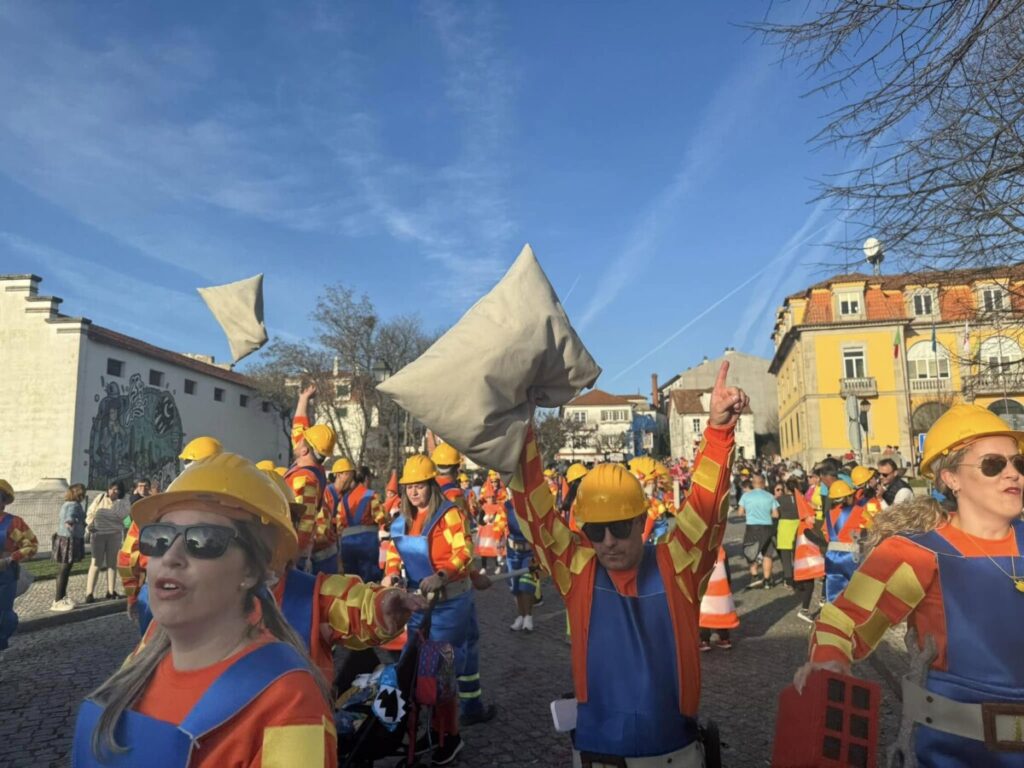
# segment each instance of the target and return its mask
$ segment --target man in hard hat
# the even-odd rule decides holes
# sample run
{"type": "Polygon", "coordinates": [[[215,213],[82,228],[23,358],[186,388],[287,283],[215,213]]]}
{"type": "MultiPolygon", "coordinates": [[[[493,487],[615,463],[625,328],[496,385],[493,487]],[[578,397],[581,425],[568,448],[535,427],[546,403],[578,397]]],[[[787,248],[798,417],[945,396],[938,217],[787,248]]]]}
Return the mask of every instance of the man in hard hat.
{"type": "MultiPolygon", "coordinates": [[[[308,413],[310,400],[317,394],[316,384],[309,384],[299,395],[291,435],[294,457],[293,463],[284,476],[286,481],[293,491],[295,501],[305,505],[306,513],[297,526],[299,562],[300,569],[310,572],[314,570],[313,554],[315,550],[320,561],[332,558],[329,532],[330,521],[325,518],[322,509],[323,495],[327,486],[327,479],[323,464],[335,449],[335,432],[330,426],[323,424],[310,425],[308,413]]],[[[332,556],[337,559],[337,546],[335,542],[332,556]]]]}
{"type": "Polygon", "coordinates": [[[15,495],[11,484],[0,478],[0,657],[6,649],[18,625],[18,617],[14,610],[14,601],[17,594],[17,586],[20,570],[20,563],[29,561],[38,551],[38,542],[36,536],[22,518],[5,510],[14,501],[15,495]]]}
{"type": "Polygon", "coordinates": [[[852,485],[854,489],[854,503],[862,507],[862,526],[866,529],[871,527],[871,523],[874,517],[882,508],[877,494],[878,480],[878,473],[874,468],[858,465],[851,472],[852,485]]]}
{"type": "MultiPolygon", "coordinates": [[[[117,569],[121,578],[127,600],[127,609],[129,617],[147,624],[149,620],[148,591],[143,582],[148,560],[139,550],[139,526],[135,521],[131,521],[117,557],[117,569]]],[[[187,468],[192,464],[223,453],[222,443],[215,437],[205,435],[196,437],[185,446],[178,457],[183,463],[183,468],[187,468]]]]}
{"type": "Polygon", "coordinates": [[[722,364],[711,396],[709,422],[696,463],[691,492],[665,542],[646,547],[641,539],[648,504],[639,482],[624,466],[600,464],[581,480],[576,499],[576,516],[584,536],[575,538],[555,510],[543,479],[536,441],[531,429],[513,485],[516,512],[521,517],[540,564],[548,571],[567,605],[572,633],[572,668],[577,705],[555,703],[557,728],[574,731],[574,765],[630,765],[639,758],[647,759],[641,764],[693,768],[702,765],[697,722],[700,692],[699,611],[701,599],[725,531],[736,421],[749,400],[742,390],[727,386],[728,363],[722,364]]]}
{"type": "Polygon", "coordinates": [[[325,505],[330,501],[329,510],[340,539],[342,566],[345,573],[357,575],[365,581],[379,582],[383,575],[379,562],[380,556],[379,535],[381,526],[385,523],[385,515],[377,494],[366,486],[367,467],[359,470],[345,457],[335,462],[332,468],[335,480],[328,488],[329,499],[325,496],[325,505]]]}
{"type": "Polygon", "coordinates": [[[859,540],[863,526],[863,507],[855,503],[854,490],[846,481],[840,479],[833,482],[829,488],[828,497],[831,507],[825,519],[828,544],[825,556],[825,600],[831,603],[847,585],[860,563],[860,545],[859,540]]]}

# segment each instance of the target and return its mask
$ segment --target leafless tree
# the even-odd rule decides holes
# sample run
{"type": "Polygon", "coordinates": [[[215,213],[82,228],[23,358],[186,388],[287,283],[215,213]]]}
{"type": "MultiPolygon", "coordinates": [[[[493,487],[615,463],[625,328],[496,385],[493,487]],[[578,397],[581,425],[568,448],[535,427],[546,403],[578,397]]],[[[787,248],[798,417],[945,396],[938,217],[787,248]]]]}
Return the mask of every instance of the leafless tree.
{"type": "Polygon", "coordinates": [[[550,411],[537,416],[535,431],[539,452],[545,464],[554,460],[556,455],[567,443],[566,425],[555,413],[550,411]]]}
{"type": "Polygon", "coordinates": [[[830,178],[822,184],[821,195],[832,200],[851,225],[845,249],[856,249],[864,235],[877,235],[906,271],[1001,267],[1020,262],[1024,228],[1024,0],[835,0],[823,4],[813,17],[793,24],[771,21],[779,3],[772,7],[765,22],[752,25],[766,40],[780,46],[783,59],[802,63],[814,89],[840,101],[815,138],[818,143],[839,145],[862,158],[853,171],[830,178]]]}

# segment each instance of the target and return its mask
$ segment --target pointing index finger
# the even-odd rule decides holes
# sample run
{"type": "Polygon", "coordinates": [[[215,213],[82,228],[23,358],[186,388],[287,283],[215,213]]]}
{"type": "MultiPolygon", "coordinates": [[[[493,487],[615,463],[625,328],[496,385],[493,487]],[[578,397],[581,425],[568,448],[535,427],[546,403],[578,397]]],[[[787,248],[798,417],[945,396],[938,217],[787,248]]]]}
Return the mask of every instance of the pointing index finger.
{"type": "Polygon", "coordinates": [[[719,370],[715,384],[715,389],[724,389],[727,385],[727,377],[730,365],[729,361],[725,360],[722,364],[719,370]]]}

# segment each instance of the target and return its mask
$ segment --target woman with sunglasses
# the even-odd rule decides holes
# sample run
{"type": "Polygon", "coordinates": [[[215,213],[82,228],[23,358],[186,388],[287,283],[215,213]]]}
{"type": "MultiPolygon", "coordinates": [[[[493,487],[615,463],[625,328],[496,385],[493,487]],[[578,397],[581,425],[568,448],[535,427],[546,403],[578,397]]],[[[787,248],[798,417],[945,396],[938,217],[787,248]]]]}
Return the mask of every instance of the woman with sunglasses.
{"type": "Polygon", "coordinates": [[[133,506],[132,517],[140,525],[139,550],[148,558],[147,579],[156,626],[146,644],[80,706],[73,751],[73,766],[135,766],[186,767],[290,765],[299,754],[303,765],[336,766],[336,746],[325,682],[268,592],[267,581],[295,556],[297,543],[286,498],[270,479],[242,456],[225,452],[189,467],[160,495],[142,499],[133,506]]]}
{"type": "MultiPolygon", "coordinates": [[[[399,482],[403,489],[401,513],[391,525],[391,540],[387,557],[384,583],[389,584],[401,578],[403,568],[409,588],[418,588],[423,594],[438,593],[438,601],[432,612],[430,637],[448,642],[455,648],[460,706],[463,716],[480,717],[480,709],[490,710],[487,714],[493,716],[493,708],[484,708],[480,698],[479,674],[466,674],[476,667],[476,660],[469,657],[476,647],[470,640],[474,611],[473,585],[469,577],[472,557],[463,512],[457,505],[445,497],[436,481],[438,470],[427,455],[413,455],[406,461],[399,482]]],[[[431,759],[432,765],[447,765],[454,761],[463,747],[457,714],[437,707],[431,725],[431,734],[417,745],[417,751],[433,749],[431,759]]],[[[413,613],[406,630],[411,634],[422,625],[423,613],[413,613]]]]}
{"type": "Polygon", "coordinates": [[[919,765],[957,768],[970,766],[1023,767],[1024,657],[1019,644],[1024,632],[1024,530],[1021,516],[1024,487],[1024,433],[1013,431],[996,415],[978,405],[956,405],[940,418],[926,436],[921,469],[956,506],[953,512],[928,497],[883,510],[876,516],[869,540],[874,546],[841,595],[823,609],[813,634],[809,662],[799,669],[794,680],[799,690],[810,672],[821,667],[848,673],[851,663],[870,655],[887,629],[906,620],[928,665],[924,679],[903,681],[904,722],[913,724],[907,739],[919,765]]]}

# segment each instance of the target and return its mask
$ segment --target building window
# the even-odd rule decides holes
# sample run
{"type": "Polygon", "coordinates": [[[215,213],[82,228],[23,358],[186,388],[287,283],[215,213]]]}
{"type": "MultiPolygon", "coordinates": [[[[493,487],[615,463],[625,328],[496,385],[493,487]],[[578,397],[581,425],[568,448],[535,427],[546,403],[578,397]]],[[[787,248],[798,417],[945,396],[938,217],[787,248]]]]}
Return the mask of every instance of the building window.
{"type": "Polygon", "coordinates": [[[345,382],[335,384],[335,388],[336,398],[340,400],[346,400],[350,398],[351,392],[351,387],[349,383],[345,382]]]}
{"type": "Polygon", "coordinates": [[[107,375],[119,377],[123,377],[124,373],[124,362],[112,358],[108,358],[107,363],[107,375]]]}
{"type": "Polygon", "coordinates": [[[587,423],[587,416],[586,411],[579,410],[571,412],[569,417],[572,422],[579,423],[587,423]]]}
{"type": "Polygon", "coordinates": [[[930,292],[918,292],[913,297],[913,310],[915,316],[930,316],[933,314],[932,303],[932,296],[930,292]]]}
{"type": "Polygon", "coordinates": [[[937,345],[936,350],[932,350],[930,342],[920,342],[911,347],[907,352],[908,374],[911,379],[934,379],[939,378],[946,379],[950,378],[950,367],[948,353],[943,345],[937,345]]]}
{"type": "Polygon", "coordinates": [[[162,387],[164,383],[164,376],[163,372],[151,369],[149,372],[149,385],[156,387],[162,387]]]}
{"type": "Polygon", "coordinates": [[[262,412],[265,413],[269,413],[271,409],[270,403],[267,401],[263,401],[261,404],[262,412]]]}
{"type": "Polygon", "coordinates": [[[861,348],[843,350],[844,376],[848,379],[864,378],[866,374],[864,350],[861,348]]]}
{"type": "Polygon", "coordinates": [[[692,418],[692,430],[696,433],[701,433],[701,420],[698,418],[692,418]]]}
{"type": "Polygon", "coordinates": [[[193,380],[185,378],[184,381],[184,390],[185,394],[192,395],[196,394],[196,382],[193,380]]]}
{"type": "Polygon", "coordinates": [[[220,402],[224,400],[224,389],[214,387],[214,400],[220,402]]]}
{"type": "Polygon", "coordinates": [[[856,294],[842,294],[838,296],[840,315],[845,316],[855,316],[860,314],[860,297],[856,294]]]}
{"type": "Polygon", "coordinates": [[[982,291],[982,304],[985,311],[990,312],[999,312],[1009,308],[1009,304],[1005,289],[998,286],[993,286],[982,291]]]}
{"type": "Polygon", "coordinates": [[[1022,360],[1022,351],[1020,345],[1012,339],[1004,336],[993,336],[984,340],[981,345],[981,361],[990,373],[1000,373],[1008,371],[1022,360]]]}
{"type": "Polygon", "coordinates": [[[239,394],[239,406],[243,408],[247,407],[249,398],[247,394],[239,394]]]}
{"type": "Polygon", "coordinates": [[[628,420],[628,412],[625,410],[601,410],[601,421],[606,422],[619,422],[628,420]]]}
{"type": "Polygon", "coordinates": [[[344,419],[348,417],[348,406],[344,406],[336,409],[337,415],[339,418],[344,419]]]}

